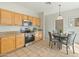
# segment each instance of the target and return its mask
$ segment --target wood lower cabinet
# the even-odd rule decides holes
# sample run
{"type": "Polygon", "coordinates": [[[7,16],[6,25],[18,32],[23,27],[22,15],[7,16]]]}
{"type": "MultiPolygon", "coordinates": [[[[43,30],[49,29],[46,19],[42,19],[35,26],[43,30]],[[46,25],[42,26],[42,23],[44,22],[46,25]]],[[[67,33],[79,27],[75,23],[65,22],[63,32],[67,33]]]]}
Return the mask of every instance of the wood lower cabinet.
{"type": "Polygon", "coordinates": [[[24,46],[24,34],[18,33],[20,34],[16,34],[15,33],[11,34],[8,35],[8,33],[6,36],[0,37],[0,54],[5,54],[14,50],[16,50],[16,49],[24,46]]]}
{"type": "Polygon", "coordinates": [[[24,34],[17,34],[16,37],[16,48],[19,48],[24,46],[24,34]]]}
{"type": "Polygon", "coordinates": [[[9,36],[3,37],[1,39],[1,54],[3,54],[14,50],[15,48],[15,36],[11,35],[13,36],[9,36]]]}
{"type": "Polygon", "coordinates": [[[35,41],[42,40],[43,39],[43,35],[42,31],[37,31],[35,34],[35,41]]]}

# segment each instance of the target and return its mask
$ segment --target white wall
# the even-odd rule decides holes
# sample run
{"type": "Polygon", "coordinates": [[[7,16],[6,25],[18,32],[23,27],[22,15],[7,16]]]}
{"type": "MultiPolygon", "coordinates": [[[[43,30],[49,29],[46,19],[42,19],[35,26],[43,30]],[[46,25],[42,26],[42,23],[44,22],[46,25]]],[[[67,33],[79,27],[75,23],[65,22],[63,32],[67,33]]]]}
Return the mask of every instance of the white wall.
{"type": "Polygon", "coordinates": [[[48,15],[46,16],[45,17],[45,35],[47,40],[48,38],[48,31],[53,31],[54,29],[54,23],[56,16],[52,15],[48,15]]]}
{"type": "MultiPolygon", "coordinates": [[[[79,43],[79,27],[76,27],[74,26],[74,18],[78,18],[79,17],[79,8],[78,9],[74,9],[75,10],[65,11],[65,12],[62,12],[62,15],[64,19],[64,31],[74,31],[77,32],[77,36],[76,36],[76,42],[78,42],[79,43]],[[72,27],[69,24],[71,22],[73,25],[72,27]],[[69,21],[71,21],[69,22],[69,21]]],[[[46,39],[48,39],[48,33],[47,33],[48,31],[53,31],[55,27],[55,21],[58,15],[58,13],[54,14],[46,15],[45,18],[46,21],[45,22],[46,22],[46,27],[45,27],[46,32],[45,33],[46,34],[46,39]]]]}
{"type": "Polygon", "coordinates": [[[42,13],[39,13],[39,16],[41,20],[41,28],[43,32],[43,40],[45,40],[45,20],[44,15],[45,17],[44,12],[40,12],[42,13]]]}
{"type": "Polygon", "coordinates": [[[24,7],[24,6],[17,4],[20,2],[15,3],[11,2],[0,2],[0,8],[1,8],[9,10],[16,12],[21,13],[28,15],[35,16],[33,17],[38,17],[38,14],[31,10],[24,7]]]}

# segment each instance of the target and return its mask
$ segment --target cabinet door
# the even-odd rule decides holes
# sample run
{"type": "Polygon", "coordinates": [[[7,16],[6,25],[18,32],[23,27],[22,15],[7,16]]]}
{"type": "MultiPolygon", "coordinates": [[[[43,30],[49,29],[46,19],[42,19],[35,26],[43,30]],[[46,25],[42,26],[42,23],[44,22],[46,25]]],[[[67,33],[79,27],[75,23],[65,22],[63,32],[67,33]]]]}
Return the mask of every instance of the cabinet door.
{"type": "Polygon", "coordinates": [[[0,55],[1,53],[1,37],[0,39],[0,55]]]}
{"type": "Polygon", "coordinates": [[[28,16],[26,15],[22,15],[22,23],[24,20],[28,20],[28,16]]]}
{"type": "Polygon", "coordinates": [[[12,35],[8,37],[9,41],[9,51],[11,51],[15,49],[15,36],[12,35]]]}
{"type": "Polygon", "coordinates": [[[32,20],[33,25],[35,25],[36,27],[37,23],[36,25],[37,20],[38,19],[34,18],[32,20]]]}
{"type": "Polygon", "coordinates": [[[32,16],[28,16],[28,19],[32,21],[32,16]]]}
{"type": "Polygon", "coordinates": [[[2,37],[1,40],[1,53],[3,54],[11,51],[15,49],[15,37],[13,36],[9,36],[11,37],[2,37]]]}
{"type": "Polygon", "coordinates": [[[28,18],[32,23],[33,25],[33,17],[29,16],[28,18]]]}
{"type": "Polygon", "coordinates": [[[11,17],[11,25],[15,25],[15,14],[16,13],[12,12],[11,17]]]}
{"type": "Polygon", "coordinates": [[[40,26],[41,24],[40,20],[41,19],[37,18],[36,23],[37,26],[40,26]]]}
{"type": "Polygon", "coordinates": [[[35,41],[42,40],[43,38],[42,31],[37,31],[35,34],[35,41]]]}
{"type": "Polygon", "coordinates": [[[22,21],[21,14],[15,13],[14,17],[15,15],[15,25],[22,25],[22,21]]]}
{"type": "Polygon", "coordinates": [[[22,15],[22,20],[28,20],[28,16],[26,15],[22,15]]]}
{"type": "Polygon", "coordinates": [[[24,46],[24,34],[17,34],[16,37],[16,48],[20,48],[24,46]]]}
{"type": "Polygon", "coordinates": [[[9,52],[8,51],[8,38],[6,37],[2,38],[1,39],[1,54],[9,52]]]}
{"type": "Polygon", "coordinates": [[[1,25],[11,25],[11,21],[12,23],[11,18],[12,13],[9,11],[1,9],[1,25]]]}

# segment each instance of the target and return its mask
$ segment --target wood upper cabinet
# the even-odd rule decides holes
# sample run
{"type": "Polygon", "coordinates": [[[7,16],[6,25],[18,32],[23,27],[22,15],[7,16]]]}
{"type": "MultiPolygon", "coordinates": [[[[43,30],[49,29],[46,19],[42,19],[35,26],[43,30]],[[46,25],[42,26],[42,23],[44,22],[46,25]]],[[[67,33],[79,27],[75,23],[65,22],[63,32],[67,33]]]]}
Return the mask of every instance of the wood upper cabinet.
{"type": "Polygon", "coordinates": [[[36,23],[37,26],[40,26],[41,24],[40,20],[41,19],[37,18],[36,23]]]}
{"type": "Polygon", "coordinates": [[[15,25],[22,25],[22,17],[21,16],[23,15],[16,13],[14,13],[14,21],[15,25]]]}
{"type": "Polygon", "coordinates": [[[26,15],[22,15],[22,20],[28,20],[28,16],[26,15]]]}
{"type": "Polygon", "coordinates": [[[37,26],[35,25],[39,26],[40,24],[39,18],[34,17],[25,15],[23,14],[21,14],[9,11],[4,9],[0,9],[0,25],[22,25],[22,21],[24,20],[28,20],[32,21],[33,25],[34,25],[37,26]]]}
{"type": "Polygon", "coordinates": [[[14,12],[12,12],[11,19],[11,25],[15,25],[15,23],[14,12]]]}
{"type": "Polygon", "coordinates": [[[32,21],[33,17],[32,16],[28,16],[28,19],[32,21]]]}
{"type": "Polygon", "coordinates": [[[33,17],[32,16],[28,16],[28,20],[30,20],[33,24],[33,17]]]}
{"type": "Polygon", "coordinates": [[[13,36],[9,36],[3,37],[1,39],[1,54],[3,54],[11,51],[15,49],[15,36],[11,35],[13,36]]]}
{"type": "Polygon", "coordinates": [[[37,19],[34,17],[30,16],[28,16],[28,19],[33,23],[31,24],[36,25],[37,20],[36,22],[37,19]]]}
{"type": "Polygon", "coordinates": [[[24,41],[24,34],[17,34],[16,37],[16,48],[20,48],[23,47],[25,42],[24,41]]]}
{"type": "Polygon", "coordinates": [[[1,25],[13,25],[12,16],[12,12],[2,9],[1,8],[0,13],[1,17],[0,15],[1,21],[1,25]]]}
{"type": "Polygon", "coordinates": [[[41,23],[39,18],[34,17],[30,16],[28,16],[28,19],[32,21],[32,24],[36,26],[40,26],[41,23]]]}
{"type": "Polygon", "coordinates": [[[33,25],[35,25],[36,27],[36,24],[37,20],[34,16],[32,20],[33,25]]]}
{"type": "Polygon", "coordinates": [[[22,23],[23,21],[24,20],[28,20],[28,16],[26,15],[22,15],[22,23]]]}

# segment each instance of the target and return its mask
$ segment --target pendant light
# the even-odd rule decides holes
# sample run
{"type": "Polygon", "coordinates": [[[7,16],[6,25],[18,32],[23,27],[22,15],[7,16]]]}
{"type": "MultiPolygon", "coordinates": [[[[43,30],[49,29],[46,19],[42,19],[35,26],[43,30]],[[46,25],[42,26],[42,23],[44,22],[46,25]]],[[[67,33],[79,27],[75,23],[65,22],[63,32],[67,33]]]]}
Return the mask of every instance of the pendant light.
{"type": "Polygon", "coordinates": [[[59,7],[59,17],[58,15],[57,20],[63,20],[63,18],[60,13],[62,12],[60,10],[61,6],[60,4],[59,7]]]}

